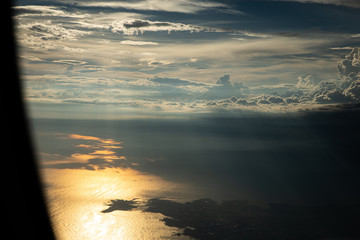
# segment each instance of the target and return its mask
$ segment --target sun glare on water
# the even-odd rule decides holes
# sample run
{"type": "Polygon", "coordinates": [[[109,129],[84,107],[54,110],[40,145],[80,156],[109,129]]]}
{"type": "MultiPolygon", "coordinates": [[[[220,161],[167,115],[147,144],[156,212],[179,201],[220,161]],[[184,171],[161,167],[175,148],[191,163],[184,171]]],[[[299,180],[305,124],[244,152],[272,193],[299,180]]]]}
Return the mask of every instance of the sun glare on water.
{"type": "MultiPolygon", "coordinates": [[[[70,139],[79,139],[87,141],[86,148],[90,152],[85,154],[75,153],[63,160],[57,160],[56,163],[62,162],[68,164],[72,161],[76,163],[87,164],[93,157],[105,159],[100,165],[94,166],[92,170],[80,168],[74,169],[67,168],[62,169],[54,167],[50,168],[49,161],[42,160],[42,178],[50,216],[58,240],[95,240],[104,239],[108,240],[156,239],[172,239],[174,232],[178,232],[178,229],[165,226],[161,219],[165,216],[155,213],[143,212],[140,207],[131,211],[116,211],[104,213],[102,211],[109,207],[105,205],[111,200],[118,199],[130,200],[135,199],[140,203],[151,198],[167,196],[184,192],[184,186],[163,180],[159,177],[141,172],[128,167],[106,167],[115,160],[127,160],[122,156],[118,156],[113,152],[109,150],[109,142],[99,138],[79,135],[70,135],[70,139]],[[79,159],[81,154],[87,157],[79,159]]],[[[76,147],[83,148],[82,144],[76,147]]]]}
{"type": "Polygon", "coordinates": [[[112,199],[132,199],[140,197],[139,201],[151,197],[151,192],[160,193],[170,189],[174,186],[154,176],[146,175],[131,169],[108,169],[100,171],[94,171],[78,169],[44,169],[43,174],[46,185],[46,194],[49,206],[49,210],[55,232],[59,240],[85,239],[89,240],[110,239],[167,239],[171,239],[172,234],[178,230],[173,229],[164,225],[160,220],[163,216],[161,214],[147,213],[140,210],[126,211],[116,211],[109,213],[102,213],[101,211],[107,208],[106,203],[112,199]]]}

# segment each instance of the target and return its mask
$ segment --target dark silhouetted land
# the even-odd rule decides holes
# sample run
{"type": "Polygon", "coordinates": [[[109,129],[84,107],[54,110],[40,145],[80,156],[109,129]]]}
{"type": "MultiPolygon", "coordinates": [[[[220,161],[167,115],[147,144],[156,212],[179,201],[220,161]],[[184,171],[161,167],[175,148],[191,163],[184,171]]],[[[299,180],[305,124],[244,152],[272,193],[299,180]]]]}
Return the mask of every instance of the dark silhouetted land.
{"type": "Polygon", "coordinates": [[[114,200],[111,200],[110,203],[106,204],[110,207],[100,212],[105,213],[106,213],[118,210],[127,211],[131,210],[138,207],[136,206],[137,202],[136,199],[130,200],[125,200],[118,199],[114,200]]]}
{"type": "MultiPolygon", "coordinates": [[[[210,199],[201,199],[189,202],[182,203],[156,198],[146,202],[144,212],[162,213],[165,217],[162,220],[167,226],[176,227],[182,230],[177,236],[183,235],[202,240],[222,239],[223,240],[236,240],[240,239],[251,240],[265,239],[274,240],[287,240],[304,239],[308,240],[323,239],[359,239],[360,235],[360,222],[358,221],[360,214],[360,205],[335,205],[313,206],[304,206],[285,204],[271,204],[267,206],[261,206],[238,200],[224,201],[220,204],[210,199]]],[[[112,200],[109,206],[111,207],[101,212],[105,213],[117,210],[133,210],[138,202],[133,200],[129,201],[125,200],[112,200]]]]}

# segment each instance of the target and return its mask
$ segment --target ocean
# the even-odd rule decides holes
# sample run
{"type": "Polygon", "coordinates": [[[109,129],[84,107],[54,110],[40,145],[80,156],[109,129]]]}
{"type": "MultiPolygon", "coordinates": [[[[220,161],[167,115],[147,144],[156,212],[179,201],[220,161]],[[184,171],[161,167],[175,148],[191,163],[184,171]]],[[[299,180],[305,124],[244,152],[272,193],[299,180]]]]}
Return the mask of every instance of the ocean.
{"type": "MultiPolygon", "coordinates": [[[[299,206],[336,204],[342,206],[358,203],[359,197],[357,188],[359,164],[353,158],[357,141],[356,131],[347,131],[354,126],[356,119],[349,115],[308,114],[300,116],[278,115],[235,118],[158,119],[110,120],[31,119],[33,135],[40,171],[49,211],[56,235],[60,240],[86,239],[223,239],[225,231],[237,236],[248,236],[250,231],[255,225],[264,230],[255,233],[268,231],[269,236],[277,237],[277,232],[263,229],[278,210],[270,204],[293,204],[299,206]],[[228,225],[239,226],[231,220],[241,216],[243,227],[229,230],[228,225]],[[223,214],[236,213],[241,215],[221,216],[223,214]],[[252,209],[250,213],[244,215],[244,209],[252,209]]],[[[319,219],[329,210],[318,210],[319,219]]],[[[294,219],[298,212],[307,211],[294,211],[294,219]]],[[[289,205],[281,205],[285,210],[289,205]]]]}
{"type": "MultiPolygon", "coordinates": [[[[76,169],[46,169],[42,171],[43,173],[43,178],[46,185],[45,190],[49,207],[49,211],[55,233],[58,239],[62,240],[75,239],[83,239],[90,240],[107,239],[111,240],[120,239],[128,240],[137,239],[173,239],[174,233],[179,232],[177,228],[166,226],[161,220],[163,216],[158,213],[145,213],[141,210],[127,211],[116,211],[109,213],[102,213],[101,211],[107,208],[106,203],[112,199],[132,199],[136,198],[140,201],[144,200],[150,197],[156,197],[174,187],[160,179],[153,176],[146,175],[130,170],[107,170],[95,171],[76,169]]],[[[178,239],[190,239],[185,236],[178,239]]]]}

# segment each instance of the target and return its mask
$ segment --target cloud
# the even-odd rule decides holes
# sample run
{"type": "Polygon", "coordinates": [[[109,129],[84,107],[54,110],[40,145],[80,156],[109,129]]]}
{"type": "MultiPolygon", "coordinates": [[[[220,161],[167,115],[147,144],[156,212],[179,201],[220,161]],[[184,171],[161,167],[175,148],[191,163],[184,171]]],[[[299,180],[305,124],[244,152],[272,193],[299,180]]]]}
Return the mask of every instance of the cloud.
{"type": "Polygon", "coordinates": [[[141,41],[135,41],[129,40],[126,40],[119,42],[124,45],[140,46],[144,46],[149,45],[155,46],[159,44],[155,42],[141,41]]]}
{"type": "Polygon", "coordinates": [[[42,62],[46,60],[44,60],[34,56],[21,56],[21,58],[34,62],[42,62]]]}
{"type": "Polygon", "coordinates": [[[237,83],[233,83],[230,79],[230,74],[226,74],[219,78],[219,79],[216,83],[216,84],[211,87],[208,91],[208,92],[204,93],[201,97],[205,99],[217,99],[228,98],[232,96],[234,96],[241,97],[248,89],[247,85],[246,87],[242,82],[237,83]]]}
{"type": "Polygon", "coordinates": [[[329,49],[333,50],[351,50],[354,48],[352,47],[333,47],[329,49]]]}
{"type": "Polygon", "coordinates": [[[311,74],[305,77],[299,75],[297,84],[294,87],[300,90],[296,92],[289,92],[287,98],[283,99],[286,103],[295,103],[307,104],[316,103],[320,104],[345,103],[357,102],[360,98],[359,83],[360,75],[360,59],[359,48],[352,48],[351,51],[337,66],[339,78],[338,80],[324,80],[317,82],[311,74]]]}
{"type": "Polygon", "coordinates": [[[233,85],[230,81],[230,75],[228,74],[223,75],[225,76],[220,77],[218,81],[217,80],[216,84],[219,84],[226,88],[232,88],[233,86],[233,85]]]}
{"type": "Polygon", "coordinates": [[[193,81],[177,79],[178,78],[170,78],[152,77],[154,78],[149,78],[148,81],[154,82],[154,83],[170,85],[175,86],[205,86],[205,84],[203,83],[193,81]]]}
{"type": "Polygon", "coordinates": [[[297,111],[303,109],[318,109],[319,105],[342,104],[358,103],[360,100],[360,59],[359,48],[353,48],[352,51],[341,60],[338,66],[339,75],[339,79],[335,80],[326,80],[318,81],[314,79],[312,75],[303,76],[299,76],[297,84],[287,87],[288,91],[276,93],[277,86],[268,87],[269,91],[274,91],[270,94],[260,94],[266,89],[252,88],[246,88],[247,94],[231,92],[236,87],[230,80],[230,75],[225,75],[216,82],[222,87],[213,92],[210,89],[211,98],[215,98],[215,92],[216,92],[221,99],[215,101],[211,100],[206,103],[206,106],[215,109],[221,109],[231,111],[250,109],[254,111],[297,111]],[[228,96],[230,92],[235,93],[233,97],[228,96]]]}
{"type": "Polygon", "coordinates": [[[240,105],[249,106],[253,106],[258,104],[254,101],[249,101],[245,99],[241,98],[240,99],[239,97],[235,103],[240,105]]]}
{"type": "MultiPolygon", "coordinates": [[[[34,79],[34,85],[31,91],[32,95],[31,101],[67,103],[77,105],[84,104],[96,106],[106,106],[110,109],[120,108],[127,111],[152,113],[156,114],[180,112],[243,111],[297,111],[305,109],[314,109],[326,104],[336,104],[353,103],[359,101],[359,78],[352,78],[348,76],[356,76],[358,56],[356,49],[343,58],[347,61],[341,60],[339,64],[343,74],[337,79],[319,81],[311,75],[298,76],[298,83],[272,85],[257,87],[248,87],[241,82],[232,81],[230,74],[224,74],[212,83],[171,77],[157,76],[143,79],[127,80],[103,78],[58,77],[52,81],[52,76],[46,76],[46,84],[54,85],[47,88],[40,88],[35,83],[44,81],[44,77],[34,79]],[[351,83],[347,87],[343,84],[345,79],[351,79],[351,83]],[[77,86],[77,88],[64,88],[65,85],[70,86],[77,86]]],[[[150,61],[160,61],[154,59],[150,61]]]]}
{"type": "Polygon", "coordinates": [[[282,97],[278,96],[269,96],[267,100],[268,101],[271,103],[279,104],[280,103],[284,103],[284,101],[282,97]]]}
{"type": "Polygon", "coordinates": [[[71,13],[67,11],[63,11],[60,7],[52,6],[31,5],[27,5],[25,6],[17,6],[13,7],[18,18],[19,17],[51,17],[72,18],[86,18],[90,16],[88,14],[72,13],[71,13]]]}
{"type": "MultiPolygon", "coordinates": [[[[234,32],[229,34],[229,35],[234,36],[244,36],[254,38],[270,38],[271,36],[271,35],[263,33],[259,33],[246,31],[242,30],[237,30],[234,32]]],[[[247,40],[247,38],[232,38],[241,41],[247,40]]]]}
{"type": "Polygon", "coordinates": [[[298,104],[300,102],[298,97],[296,96],[290,96],[292,97],[288,97],[284,98],[285,103],[288,104],[298,104]]]}
{"type": "Polygon", "coordinates": [[[360,8],[360,2],[357,0],[280,0],[283,1],[291,1],[305,3],[309,3],[324,4],[328,4],[332,5],[343,6],[353,8],[360,8]]]}
{"type": "Polygon", "coordinates": [[[360,100],[360,78],[359,80],[353,81],[348,88],[344,90],[344,95],[348,97],[351,97],[353,100],[358,101],[360,100]]]}
{"type": "Polygon", "coordinates": [[[305,77],[301,76],[298,77],[298,81],[295,87],[300,88],[313,88],[316,84],[312,75],[309,75],[305,77]]]}
{"type": "Polygon", "coordinates": [[[353,48],[351,52],[347,55],[346,54],[345,59],[342,60],[337,67],[338,69],[339,76],[342,82],[344,88],[348,87],[353,81],[354,81],[360,78],[360,48],[353,48]]]}
{"type": "Polygon", "coordinates": [[[71,65],[83,65],[87,63],[88,62],[76,60],[69,59],[71,60],[61,59],[63,60],[55,60],[51,62],[57,63],[61,63],[71,65]]]}
{"type": "Polygon", "coordinates": [[[87,1],[89,0],[83,1],[79,0],[75,1],[77,5],[89,7],[99,7],[120,8],[124,8],[132,10],[160,11],[172,12],[189,13],[195,13],[203,10],[219,8],[225,9],[229,9],[225,4],[216,2],[206,1],[184,0],[171,1],[161,0],[151,0],[129,1],[87,1]]]}
{"type": "MultiPolygon", "coordinates": [[[[23,33],[18,38],[19,43],[23,46],[37,51],[46,52],[49,50],[64,51],[74,53],[82,53],[86,52],[86,50],[82,48],[67,46],[67,44],[62,43],[59,41],[49,41],[49,38],[45,37],[45,39],[38,35],[27,34],[23,33]]],[[[78,39],[74,39],[72,40],[76,40],[78,39]]]]}
{"type": "Polygon", "coordinates": [[[16,26],[17,30],[16,32],[19,43],[24,47],[28,47],[35,50],[45,51],[50,50],[63,50],[73,52],[82,52],[86,51],[83,49],[71,46],[67,46],[67,41],[75,41],[84,36],[89,35],[94,32],[86,30],[88,31],[81,30],[66,26],[64,24],[51,21],[52,20],[38,21],[19,21],[16,26]]]}
{"type": "Polygon", "coordinates": [[[347,102],[351,101],[351,99],[343,94],[341,88],[340,90],[335,81],[322,81],[314,87],[314,89],[305,97],[310,97],[312,100],[313,98],[316,103],[338,103],[347,102]]]}
{"type": "Polygon", "coordinates": [[[31,5],[29,6],[18,6],[14,7],[16,15],[16,22],[15,23],[17,39],[21,46],[30,48],[39,51],[53,50],[75,52],[77,53],[86,51],[84,49],[77,47],[69,43],[77,40],[82,37],[95,33],[75,23],[80,22],[85,22],[92,18],[93,16],[89,14],[85,14],[72,10],[67,12],[65,7],[49,6],[39,6],[31,5]]]}
{"type": "Polygon", "coordinates": [[[276,104],[281,103],[289,103],[294,104],[298,103],[305,104],[317,103],[321,104],[340,103],[348,103],[360,101],[360,52],[359,48],[353,48],[349,54],[339,63],[338,68],[339,80],[324,80],[317,83],[311,75],[305,77],[301,76],[298,77],[298,81],[295,87],[298,91],[289,92],[283,96],[271,97],[272,98],[262,96],[260,101],[257,103],[272,103],[276,104]]]}
{"type": "Polygon", "coordinates": [[[22,29],[29,31],[36,34],[37,37],[42,40],[75,40],[79,37],[93,33],[89,31],[84,31],[75,29],[67,28],[63,27],[62,24],[53,24],[51,20],[46,20],[48,21],[24,24],[20,24],[19,28],[22,29]]]}
{"type": "MultiPolygon", "coordinates": [[[[152,110],[155,106],[154,100],[158,106],[165,110],[171,108],[200,110],[208,101],[214,101],[220,106],[252,107],[266,103],[270,105],[289,105],[354,101],[357,97],[357,84],[352,82],[357,80],[358,68],[358,52],[351,53],[339,66],[342,81],[350,79],[343,87],[340,82],[336,83],[336,88],[329,89],[330,84],[319,84],[313,77],[301,76],[296,86],[285,86],[282,90],[271,84],[272,76],[281,83],[297,80],[283,77],[296,76],[303,73],[290,73],[290,68],[294,68],[294,64],[306,68],[301,57],[306,55],[307,59],[322,59],[321,56],[315,56],[314,51],[325,44],[329,47],[333,41],[331,37],[316,36],[288,37],[243,31],[235,32],[248,40],[238,41],[229,39],[229,33],[233,30],[222,30],[227,39],[204,39],[188,42],[182,39],[175,41],[163,39],[160,44],[153,40],[154,34],[147,34],[143,41],[128,37],[119,39],[119,34],[134,35],[146,32],[171,31],[205,32],[212,29],[195,25],[176,22],[156,21],[148,15],[115,15],[101,14],[88,9],[89,18],[67,19],[55,17],[62,14],[72,16],[85,14],[65,11],[66,7],[42,7],[30,6],[26,8],[18,8],[24,12],[18,15],[23,17],[19,24],[22,45],[36,50],[86,51],[80,58],[72,60],[73,56],[51,51],[39,56],[46,60],[33,65],[39,69],[37,74],[42,74],[44,70],[49,72],[64,71],[64,66],[48,63],[61,63],[69,65],[66,74],[73,73],[81,74],[104,69],[102,77],[87,75],[80,79],[66,77],[43,87],[43,89],[35,89],[35,82],[28,85],[33,87],[28,93],[32,101],[76,104],[85,103],[95,105],[113,104],[122,108],[138,108],[152,110]],[[253,85],[269,81],[269,87],[262,85],[263,89],[245,86],[240,80],[253,85]],[[143,55],[146,46],[157,46],[151,48],[151,55],[143,55]],[[292,88],[304,92],[300,95],[294,91],[290,94],[285,93],[292,88]],[[265,66],[250,66],[260,60],[265,66]],[[218,79],[214,81],[214,76],[221,76],[224,72],[228,73],[218,79]],[[113,53],[115,57],[107,59],[109,53],[113,53]],[[37,17],[43,13],[43,18],[37,17]],[[112,66],[104,68],[100,66],[112,66]],[[189,104],[192,100],[194,105],[189,104]],[[99,43],[103,39],[107,40],[99,43]]],[[[313,69],[317,66],[313,63],[306,63],[313,69]]],[[[324,66],[324,60],[317,65],[324,66]]],[[[318,76],[315,71],[314,76],[318,76]]]]}
{"type": "Polygon", "coordinates": [[[140,61],[138,62],[141,62],[146,63],[146,64],[148,67],[157,68],[157,67],[169,65],[174,63],[173,61],[165,60],[160,60],[153,58],[142,58],[138,60],[140,61]]]}
{"type": "Polygon", "coordinates": [[[162,31],[166,31],[169,33],[172,31],[183,31],[198,32],[202,30],[201,27],[180,23],[166,22],[154,21],[138,19],[126,19],[122,20],[118,20],[111,23],[109,27],[110,31],[114,32],[118,32],[122,33],[126,35],[136,35],[140,33],[142,34],[147,31],[153,32],[162,31]]]}
{"type": "Polygon", "coordinates": [[[163,109],[184,109],[183,104],[191,102],[196,101],[202,93],[206,92],[214,85],[212,84],[204,83],[196,81],[191,80],[177,79],[179,78],[161,77],[156,76],[151,78],[146,79],[146,81],[142,83],[145,88],[152,92],[148,99],[153,99],[150,105],[154,103],[154,100],[158,100],[162,102],[161,105],[163,105],[163,109]],[[174,104],[175,100],[178,104],[174,104]]]}

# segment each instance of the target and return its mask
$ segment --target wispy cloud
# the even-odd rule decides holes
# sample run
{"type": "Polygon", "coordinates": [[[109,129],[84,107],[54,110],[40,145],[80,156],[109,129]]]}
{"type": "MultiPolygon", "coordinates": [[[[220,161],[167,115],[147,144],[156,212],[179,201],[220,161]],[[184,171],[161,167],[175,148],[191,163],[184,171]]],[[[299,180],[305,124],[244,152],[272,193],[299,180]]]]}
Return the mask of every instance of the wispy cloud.
{"type": "Polygon", "coordinates": [[[68,59],[63,59],[61,60],[55,60],[52,62],[57,63],[61,63],[71,65],[82,65],[88,63],[84,61],[83,61],[68,59]]]}
{"type": "Polygon", "coordinates": [[[41,62],[46,61],[42,59],[34,56],[21,56],[21,58],[31,61],[36,62],[41,62]]]}
{"type": "Polygon", "coordinates": [[[217,2],[205,1],[183,0],[172,1],[162,0],[151,0],[129,1],[83,1],[77,0],[76,3],[81,6],[94,7],[124,8],[127,9],[136,10],[159,11],[173,12],[188,13],[195,13],[203,10],[219,8],[223,8],[228,9],[227,5],[217,2]]]}
{"type": "Polygon", "coordinates": [[[93,33],[89,31],[84,31],[76,29],[68,28],[63,27],[62,24],[54,24],[49,20],[47,21],[40,22],[36,22],[25,24],[21,24],[18,28],[23,29],[31,33],[36,33],[36,35],[39,39],[44,40],[75,40],[79,37],[93,33]]]}
{"type": "Polygon", "coordinates": [[[327,4],[336,5],[340,6],[344,6],[352,8],[360,8],[360,2],[357,0],[280,0],[283,1],[289,1],[305,3],[310,3],[327,4]]]}
{"type": "Polygon", "coordinates": [[[154,21],[139,19],[126,19],[120,20],[115,21],[110,24],[109,29],[113,32],[118,32],[122,33],[126,35],[136,35],[140,33],[149,32],[168,31],[166,32],[179,31],[183,31],[198,32],[204,29],[203,28],[196,26],[181,23],[167,22],[154,21]]]}
{"type": "Polygon", "coordinates": [[[156,42],[142,41],[141,41],[123,40],[125,41],[121,41],[120,43],[125,45],[140,46],[152,45],[153,46],[160,45],[156,42]]]}
{"type": "Polygon", "coordinates": [[[58,7],[54,6],[34,5],[28,5],[24,6],[15,6],[14,8],[16,16],[27,17],[51,17],[72,18],[85,18],[90,16],[87,14],[75,13],[71,13],[67,11],[65,11],[58,7]]]}

